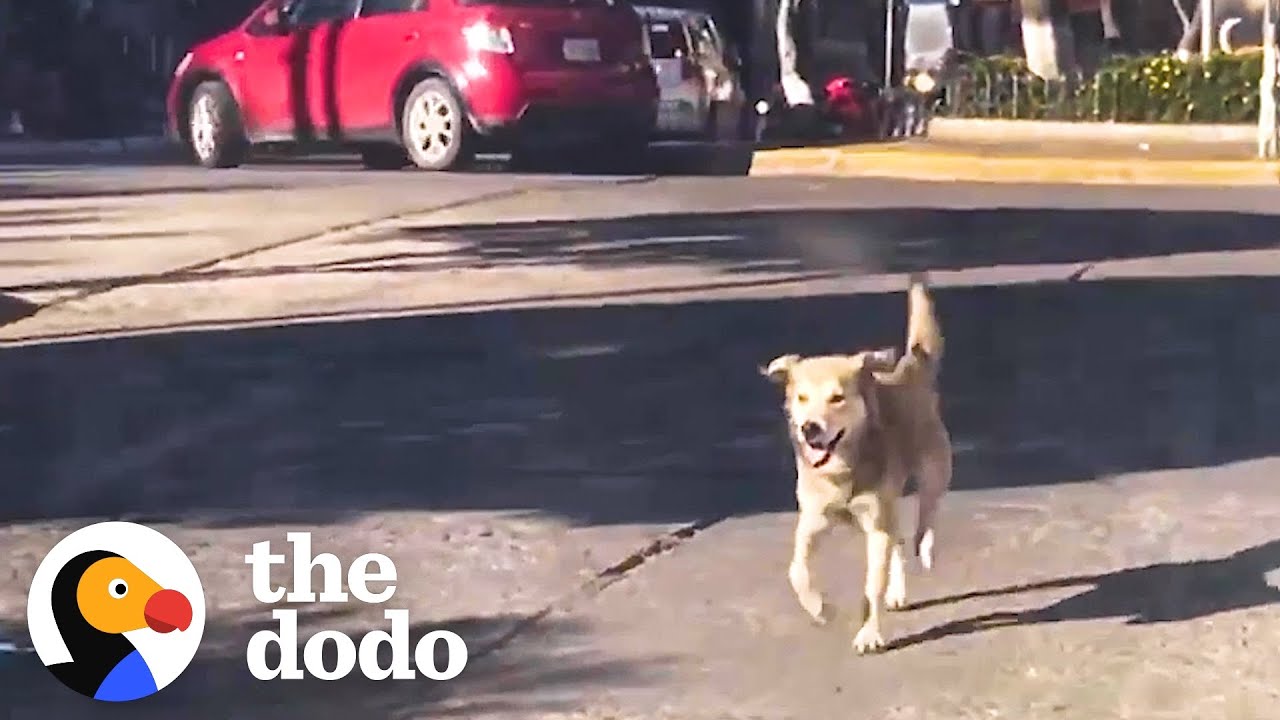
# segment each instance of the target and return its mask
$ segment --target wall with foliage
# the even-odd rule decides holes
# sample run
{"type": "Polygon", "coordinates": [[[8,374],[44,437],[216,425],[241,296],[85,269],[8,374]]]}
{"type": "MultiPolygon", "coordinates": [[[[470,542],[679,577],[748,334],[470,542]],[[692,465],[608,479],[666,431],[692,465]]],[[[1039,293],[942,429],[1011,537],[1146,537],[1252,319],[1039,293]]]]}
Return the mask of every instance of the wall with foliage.
{"type": "Polygon", "coordinates": [[[1262,66],[1260,51],[1238,54],[1216,54],[1204,63],[1198,57],[1186,63],[1167,53],[1150,56],[1112,58],[1092,77],[1048,82],[1029,72],[1023,59],[1010,57],[963,58],[954,76],[946,84],[945,100],[938,114],[951,117],[1068,120],[1150,123],[1244,123],[1256,121],[1259,101],[1258,85],[1262,66]]]}

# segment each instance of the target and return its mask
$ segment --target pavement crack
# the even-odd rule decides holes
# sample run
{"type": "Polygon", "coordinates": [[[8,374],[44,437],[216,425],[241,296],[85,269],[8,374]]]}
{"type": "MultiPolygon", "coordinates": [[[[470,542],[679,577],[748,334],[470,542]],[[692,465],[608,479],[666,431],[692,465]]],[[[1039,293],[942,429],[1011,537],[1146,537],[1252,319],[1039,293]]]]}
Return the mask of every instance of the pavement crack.
{"type": "Polygon", "coordinates": [[[579,588],[580,593],[597,594],[612,585],[622,580],[647,562],[661,555],[671,552],[687,541],[693,538],[699,533],[717,523],[720,519],[691,523],[680,527],[659,537],[611,566],[601,571],[579,588]]]}
{"type": "Polygon", "coordinates": [[[725,519],[721,517],[689,523],[663,534],[602,570],[561,596],[534,612],[528,614],[518,620],[504,633],[482,645],[470,653],[470,657],[478,659],[497,652],[536,626],[555,611],[569,607],[574,601],[587,597],[594,597],[607,588],[623,580],[642,566],[655,558],[673,551],[702,532],[725,519]]]}

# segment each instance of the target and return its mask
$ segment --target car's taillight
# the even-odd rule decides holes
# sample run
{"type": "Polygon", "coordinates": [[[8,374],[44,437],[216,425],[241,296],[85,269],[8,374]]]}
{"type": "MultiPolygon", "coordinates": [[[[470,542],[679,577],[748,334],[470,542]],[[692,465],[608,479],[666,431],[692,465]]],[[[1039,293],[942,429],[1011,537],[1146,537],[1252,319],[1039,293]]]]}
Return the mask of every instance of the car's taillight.
{"type": "Polygon", "coordinates": [[[463,35],[468,49],[475,53],[484,52],[502,54],[512,54],[514,50],[513,40],[508,28],[494,26],[485,21],[481,21],[463,28],[463,35]]]}

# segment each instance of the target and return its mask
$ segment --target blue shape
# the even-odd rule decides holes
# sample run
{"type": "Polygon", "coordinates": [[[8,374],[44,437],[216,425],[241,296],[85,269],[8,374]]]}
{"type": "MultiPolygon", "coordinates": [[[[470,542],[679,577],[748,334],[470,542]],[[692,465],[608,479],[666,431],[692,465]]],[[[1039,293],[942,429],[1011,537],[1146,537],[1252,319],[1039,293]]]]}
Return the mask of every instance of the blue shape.
{"type": "Polygon", "coordinates": [[[135,650],[118,663],[105,678],[94,695],[94,699],[111,702],[122,702],[135,700],[156,693],[158,688],[150,670],[140,653],[135,650]]]}

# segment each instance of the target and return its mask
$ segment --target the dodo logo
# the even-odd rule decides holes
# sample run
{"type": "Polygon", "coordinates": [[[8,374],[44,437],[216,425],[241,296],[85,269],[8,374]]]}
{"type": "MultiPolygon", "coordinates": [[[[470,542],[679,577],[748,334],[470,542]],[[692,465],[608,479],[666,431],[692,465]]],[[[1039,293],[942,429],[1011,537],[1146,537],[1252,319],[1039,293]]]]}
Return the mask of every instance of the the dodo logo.
{"type": "Polygon", "coordinates": [[[176,544],[155,530],[128,522],[105,522],[82,528],[60,541],[42,561],[34,577],[28,599],[28,622],[32,643],[40,659],[61,682],[81,694],[101,701],[122,702],[147,697],[174,681],[193,659],[201,639],[206,614],[202,584],[190,561],[176,544]]]}

